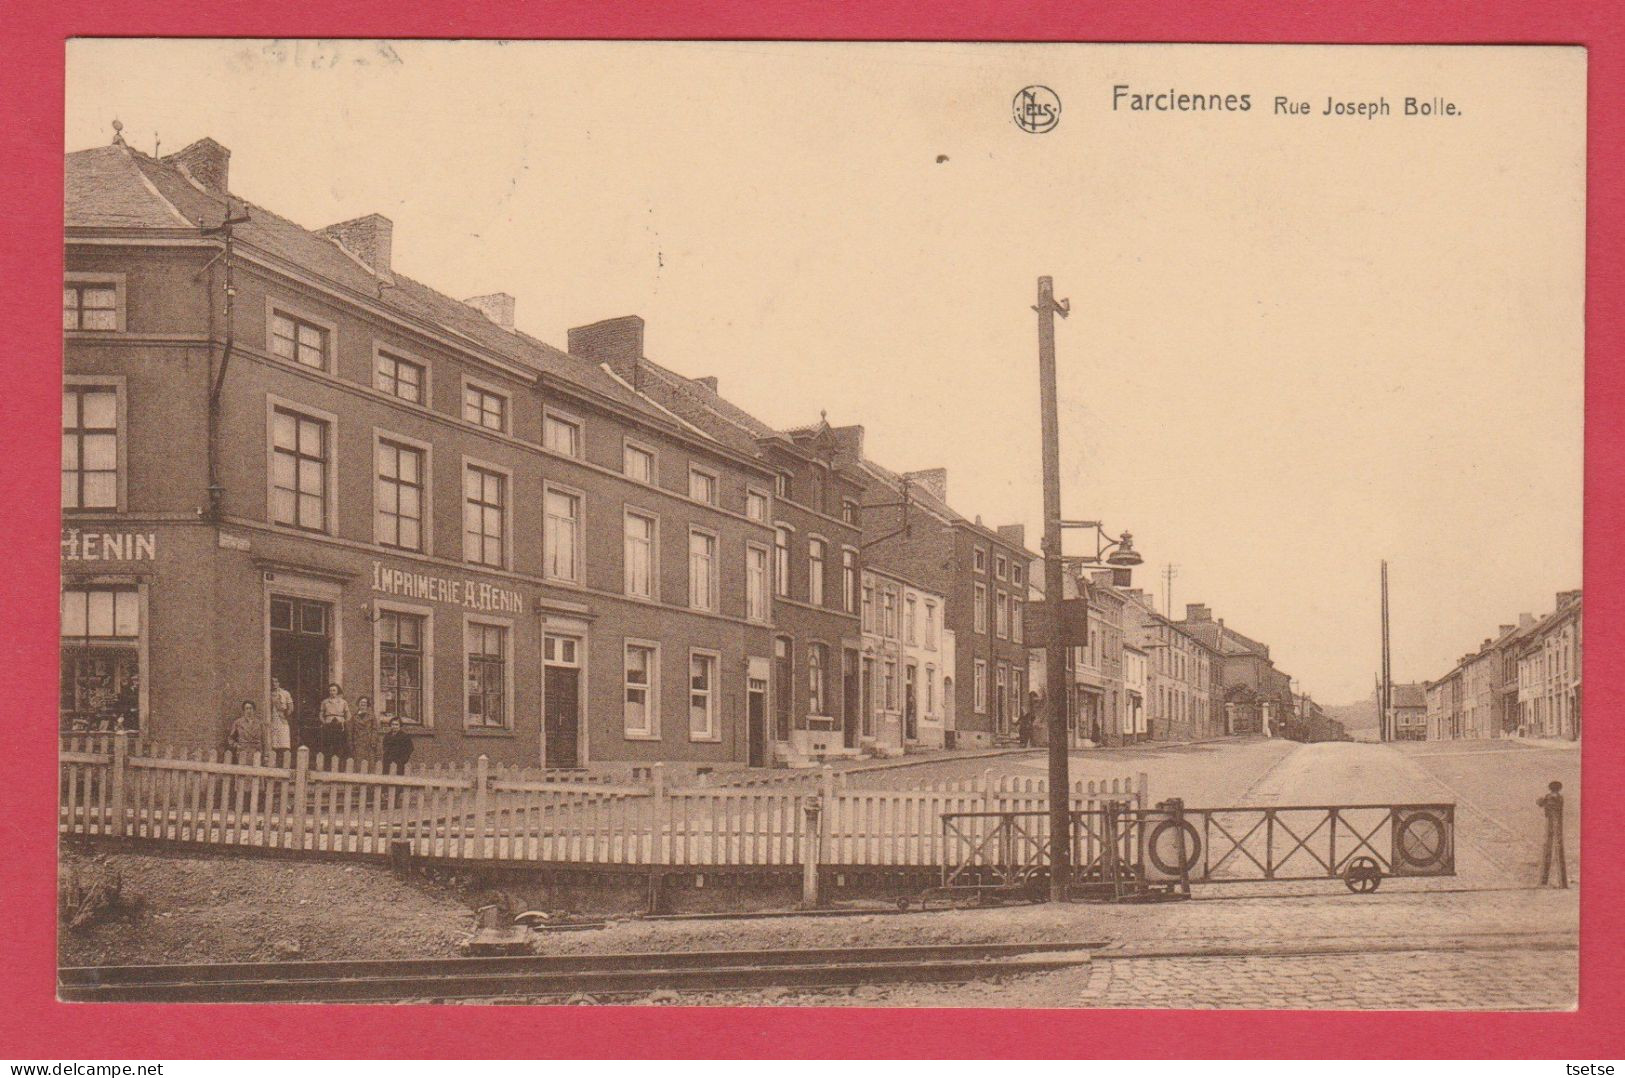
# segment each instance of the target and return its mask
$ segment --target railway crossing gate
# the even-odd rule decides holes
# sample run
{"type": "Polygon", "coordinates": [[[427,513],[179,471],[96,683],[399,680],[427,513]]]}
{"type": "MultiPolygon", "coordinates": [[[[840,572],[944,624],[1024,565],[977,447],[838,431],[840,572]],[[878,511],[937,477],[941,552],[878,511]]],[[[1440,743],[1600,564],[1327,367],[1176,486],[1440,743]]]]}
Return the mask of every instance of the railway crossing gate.
{"type": "MultiPolygon", "coordinates": [[[[1190,808],[1172,799],[1143,810],[1118,800],[1071,814],[1071,895],[1117,901],[1189,896],[1192,885],[1341,879],[1353,893],[1372,894],[1385,878],[1454,876],[1455,872],[1454,805],[1442,803],[1190,808]]],[[[945,813],[942,817],[944,860],[941,885],[920,895],[920,902],[954,898],[1041,897],[1049,885],[1048,815],[1034,812],[945,813]]]]}

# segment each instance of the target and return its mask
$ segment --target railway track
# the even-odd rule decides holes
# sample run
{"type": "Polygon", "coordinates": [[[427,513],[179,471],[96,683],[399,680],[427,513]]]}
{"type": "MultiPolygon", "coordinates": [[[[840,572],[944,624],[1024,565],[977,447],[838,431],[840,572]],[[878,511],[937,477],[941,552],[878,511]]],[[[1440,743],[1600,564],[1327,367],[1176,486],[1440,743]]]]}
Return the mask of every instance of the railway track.
{"type": "Polygon", "coordinates": [[[75,1002],[362,1002],[520,997],[600,999],[642,995],[656,990],[717,991],[772,987],[828,987],[848,985],[973,981],[993,976],[1047,971],[1084,964],[1106,941],[828,948],[437,959],[188,964],[60,968],[58,975],[58,998],[75,1002]]]}

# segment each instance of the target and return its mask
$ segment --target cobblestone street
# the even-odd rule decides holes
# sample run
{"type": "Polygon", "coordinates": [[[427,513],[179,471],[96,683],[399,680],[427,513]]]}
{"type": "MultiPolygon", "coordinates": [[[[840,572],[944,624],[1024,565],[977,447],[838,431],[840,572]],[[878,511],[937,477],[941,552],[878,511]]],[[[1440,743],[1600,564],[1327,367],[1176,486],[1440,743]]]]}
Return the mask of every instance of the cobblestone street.
{"type": "MultiPolygon", "coordinates": [[[[921,940],[1098,939],[1109,942],[1086,967],[1011,978],[993,985],[902,986],[709,998],[705,1002],[857,1006],[1550,1010],[1572,1009],[1578,998],[1578,892],[1537,887],[1542,818],[1533,801],[1552,778],[1563,781],[1571,804],[1567,825],[1571,878],[1578,878],[1578,748],[1508,741],[1443,744],[1296,743],[1251,739],[1198,745],[1152,746],[1074,754],[1073,773],[1088,778],[1146,770],[1154,799],[1181,795],[1188,805],[1271,805],[1437,801],[1457,804],[1457,876],[1431,879],[1385,880],[1377,894],[1355,896],[1335,880],[1198,886],[1193,901],[1154,905],[1045,905],[934,914],[919,917],[871,918],[873,925],[818,925],[819,937],[844,942],[896,937],[921,940]]],[[[1042,775],[1042,755],[1015,755],[991,759],[936,762],[918,770],[937,780],[980,772],[1042,775]]],[[[788,927],[740,924],[735,946],[788,927]]]]}
{"type": "Polygon", "coordinates": [[[1556,1010],[1572,1007],[1576,1002],[1577,952],[1564,949],[1446,953],[1427,951],[1325,956],[1264,956],[1125,959],[1093,962],[1077,1003],[1101,1007],[1344,1009],[1556,1010]]]}

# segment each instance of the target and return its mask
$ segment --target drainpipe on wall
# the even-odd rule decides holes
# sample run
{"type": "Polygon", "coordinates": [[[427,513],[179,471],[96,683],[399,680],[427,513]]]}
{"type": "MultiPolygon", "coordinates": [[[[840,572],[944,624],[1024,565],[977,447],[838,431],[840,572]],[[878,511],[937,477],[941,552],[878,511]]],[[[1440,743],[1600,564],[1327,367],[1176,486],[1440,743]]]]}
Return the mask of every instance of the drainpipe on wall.
{"type": "MultiPolygon", "coordinates": [[[[218,368],[212,366],[207,414],[208,500],[204,513],[205,519],[218,524],[223,514],[224,489],[220,476],[220,457],[221,395],[234,344],[234,320],[233,315],[235,292],[233,277],[233,225],[250,220],[247,214],[233,215],[228,200],[225,218],[219,226],[202,230],[203,235],[221,237],[221,252],[217,257],[224,265],[224,291],[223,312],[225,334],[218,368]]],[[[212,288],[210,299],[211,322],[214,306],[212,288]]]]}

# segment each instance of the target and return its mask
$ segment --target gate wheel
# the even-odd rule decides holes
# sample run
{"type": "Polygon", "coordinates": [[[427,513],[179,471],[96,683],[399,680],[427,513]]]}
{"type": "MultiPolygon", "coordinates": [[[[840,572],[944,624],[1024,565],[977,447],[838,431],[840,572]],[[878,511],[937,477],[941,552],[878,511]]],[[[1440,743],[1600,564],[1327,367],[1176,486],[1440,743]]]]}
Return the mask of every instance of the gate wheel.
{"type": "Polygon", "coordinates": [[[1373,857],[1361,856],[1351,860],[1346,867],[1343,876],[1344,883],[1352,893],[1367,894],[1376,892],[1382,880],[1382,872],[1379,864],[1373,857]]]}

